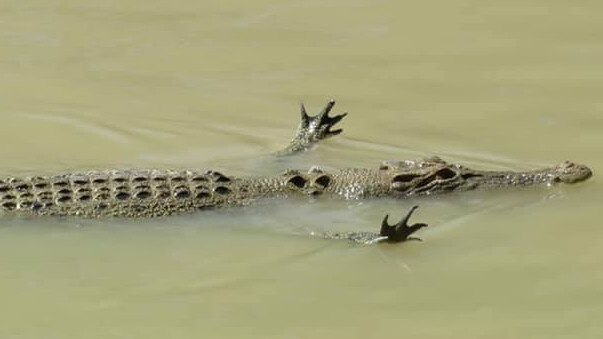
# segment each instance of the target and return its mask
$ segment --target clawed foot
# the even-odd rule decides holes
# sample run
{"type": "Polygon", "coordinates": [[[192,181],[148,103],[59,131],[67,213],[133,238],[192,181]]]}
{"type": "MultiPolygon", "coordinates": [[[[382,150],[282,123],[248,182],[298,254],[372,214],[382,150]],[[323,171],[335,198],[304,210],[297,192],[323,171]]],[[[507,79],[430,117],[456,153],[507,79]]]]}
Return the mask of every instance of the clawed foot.
{"type": "Polygon", "coordinates": [[[410,226],[407,224],[409,219],[418,206],[414,206],[402,220],[396,224],[392,225],[388,225],[388,215],[385,216],[382,222],[380,234],[383,237],[387,237],[387,242],[400,242],[410,240],[417,240],[422,241],[418,238],[410,237],[410,235],[422,228],[428,226],[427,224],[423,223],[419,223],[411,225],[410,226]]]}
{"type": "Polygon", "coordinates": [[[317,116],[309,116],[303,103],[301,105],[301,125],[298,134],[302,131],[310,141],[316,141],[340,134],[343,130],[341,129],[331,130],[331,128],[344,118],[348,114],[346,113],[336,115],[332,117],[328,115],[334,106],[336,101],[330,100],[322,111],[317,116]]]}
{"type": "Polygon", "coordinates": [[[295,136],[288,147],[276,154],[279,155],[291,155],[307,149],[316,143],[324,139],[340,134],[344,130],[340,129],[331,129],[348,114],[346,113],[340,114],[333,116],[329,116],[329,113],[335,105],[335,100],[330,100],[322,111],[315,116],[309,116],[303,103],[301,105],[301,122],[298,128],[295,136]]]}
{"type": "Polygon", "coordinates": [[[401,221],[394,225],[389,225],[387,221],[388,217],[387,214],[383,220],[380,233],[370,232],[332,232],[320,233],[319,236],[325,239],[345,239],[357,244],[368,245],[385,242],[394,243],[413,240],[418,241],[422,241],[420,238],[410,237],[411,234],[428,225],[424,223],[419,223],[411,225],[407,224],[409,219],[418,206],[414,206],[401,221]]]}

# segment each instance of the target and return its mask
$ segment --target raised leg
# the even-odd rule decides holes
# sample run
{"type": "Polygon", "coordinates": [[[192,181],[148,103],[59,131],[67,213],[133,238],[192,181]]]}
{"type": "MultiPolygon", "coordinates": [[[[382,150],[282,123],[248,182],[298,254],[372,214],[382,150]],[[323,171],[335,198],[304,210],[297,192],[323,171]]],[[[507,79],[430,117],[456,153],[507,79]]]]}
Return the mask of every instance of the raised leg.
{"type": "Polygon", "coordinates": [[[380,234],[383,237],[387,237],[386,241],[394,243],[409,240],[414,240],[419,239],[410,237],[410,235],[422,228],[429,226],[424,223],[417,223],[412,225],[408,225],[408,221],[413,213],[419,206],[413,206],[406,216],[402,218],[399,222],[393,225],[388,225],[388,215],[385,216],[382,223],[380,234]]]}
{"type": "Polygon", "coordinates": [[[308,149],[315,144],[324,139],[340,134],[344,130],[340,129],[331,130],[331,128],[344,118],[348,114],[345,113],[333,116],[329,116],[329,113],[335,104],[335,100],[330,100],[322,111],[315,116],[309,116],[306,111],[305,106],[301,103],[301,121],[295,136],[286,148],[276,153],[277,156],[285,156],[294,154],[308,149]]]}
{"type": "Polygon", "coordinates": [[[388,215],[386,215],[382,222],[380,233],[372,232],[331,232],[318,234],[318,236],[327,239],[344,239],[356,243],[366,245],[370,245],[383,242],[390,243],[397,243],[412,240],[422,240],[418,238],[410,237],[413,233],[428,225],[424,223],[419,223],[411,225],[408,225],[408,221],[411,216],[418,207],[419,206],[414,206],[397,224],[391,225],[388,224],[388,215]]]}

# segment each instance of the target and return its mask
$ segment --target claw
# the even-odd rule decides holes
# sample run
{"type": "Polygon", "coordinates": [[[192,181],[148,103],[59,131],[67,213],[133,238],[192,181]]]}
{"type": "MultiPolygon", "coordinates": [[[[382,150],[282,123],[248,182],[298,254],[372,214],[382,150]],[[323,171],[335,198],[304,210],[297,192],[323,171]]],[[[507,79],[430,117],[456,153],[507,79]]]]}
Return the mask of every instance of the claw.
{"type": "Polygon", "coordinates": [[[410,226],[407,224],[409,219],[414,212],[419,206],[413,206],[406,216],[401,219],[397,224],[391,225],[388,224],[388,219],[389,215],[387,215],[383,218],[380,234],[381,236],[386,237],[388,242],[400,242],[413,239],[410,235],[422,228],[428,226],[427,224],[423,223],[419,223],[411,225],[410,226]]]}
{"type": "Polygon", "coordinates": [[[303,103],[300,104],[301,118],[301,123],[303,127],[307,127],[309,124],[310,117],[307,113],[306,109],[303,103]]]}
{"type": "Polygon", "coordinates": [[[327,104],[323,110],[316,116],[321,118],[321,121],[323,117],[328,117],[328,114],[334,106],[335,104],[335,102],[332,98],[327,104]]]}
{"type": "Polygon", "coordinates": [[[331,117],[326,117],[328,121],[327,121],[330,126],[331,124],[331,126],[336,124],[340,121],[346,116],[347,116],[347,112],[331,117]]]}
{"type": "Polygon", "coordinates": [[[335,129],[337,130],[327,131],[327,136],[329,137],[337,135],[343,132],[343,129],[335,129]]]}
{"type": "Polygon", "coordinates": [[[316,131],[315,131],[317,139],[322,139],[337,135],[341,133],[343,129],[338,129],[333,131],[329,130],[340,121],[347,115],[347,112],[332,117],[328,115],[329,113],[335,105],[335,101],[331,99],[319,114],[313,117],[310,117],[310,124],[312,120],[319,122],[316,126],[316,131]]]}

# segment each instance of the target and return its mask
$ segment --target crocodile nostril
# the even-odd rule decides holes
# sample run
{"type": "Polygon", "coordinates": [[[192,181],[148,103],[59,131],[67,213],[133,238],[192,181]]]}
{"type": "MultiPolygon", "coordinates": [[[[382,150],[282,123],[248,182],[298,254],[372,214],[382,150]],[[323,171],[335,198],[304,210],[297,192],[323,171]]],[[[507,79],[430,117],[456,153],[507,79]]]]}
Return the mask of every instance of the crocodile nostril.
{"type": "Polygon", "coordinates": [[[291,184],[298,188],[303,188],[305,185],[307,181],[305,178],[300,175],[295,175],[287,180],[287,184],[291,184]]]}
{"type": "Polygon", "coordinates": [[[319,187],[323,189],[327,187],[331,181],[331,178],[327,175],[321,175],[314,180],[314,184],[319,187]]]}

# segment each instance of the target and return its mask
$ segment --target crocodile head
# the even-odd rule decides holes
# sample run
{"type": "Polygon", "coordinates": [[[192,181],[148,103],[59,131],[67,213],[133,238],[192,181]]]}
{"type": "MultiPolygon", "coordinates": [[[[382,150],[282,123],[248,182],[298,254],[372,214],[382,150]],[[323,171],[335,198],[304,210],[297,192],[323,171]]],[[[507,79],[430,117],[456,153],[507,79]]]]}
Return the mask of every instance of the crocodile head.
{"type": "Polygon", "coordinates": [[[564,161],[564,162],[554,167],[551,172],[552,181],[556,183],[558,182],[565,183],[575,183],[583,181],[591,177],[592,176],[592,172],[590,168],[586,166],[581,164],[577,164],[569,161],[564,161]]]}
{"type": "Polygon", "coordinates": [[[487,171],[475,170],[456,164],[450,164],[437,157],[411,161],[389,161],[381,163],[379,170],[389,186],[389,194],[396,196],[407,196],[419,194],[429,195],[435,193],[470,190],[479,187],[487,188],[513,186],[527,186],[537,184],[574,183],[583,181],[592,176],[592,172],[587,166],[566,161],[554,167],[540,170],[523,172],[487,171]]]}

